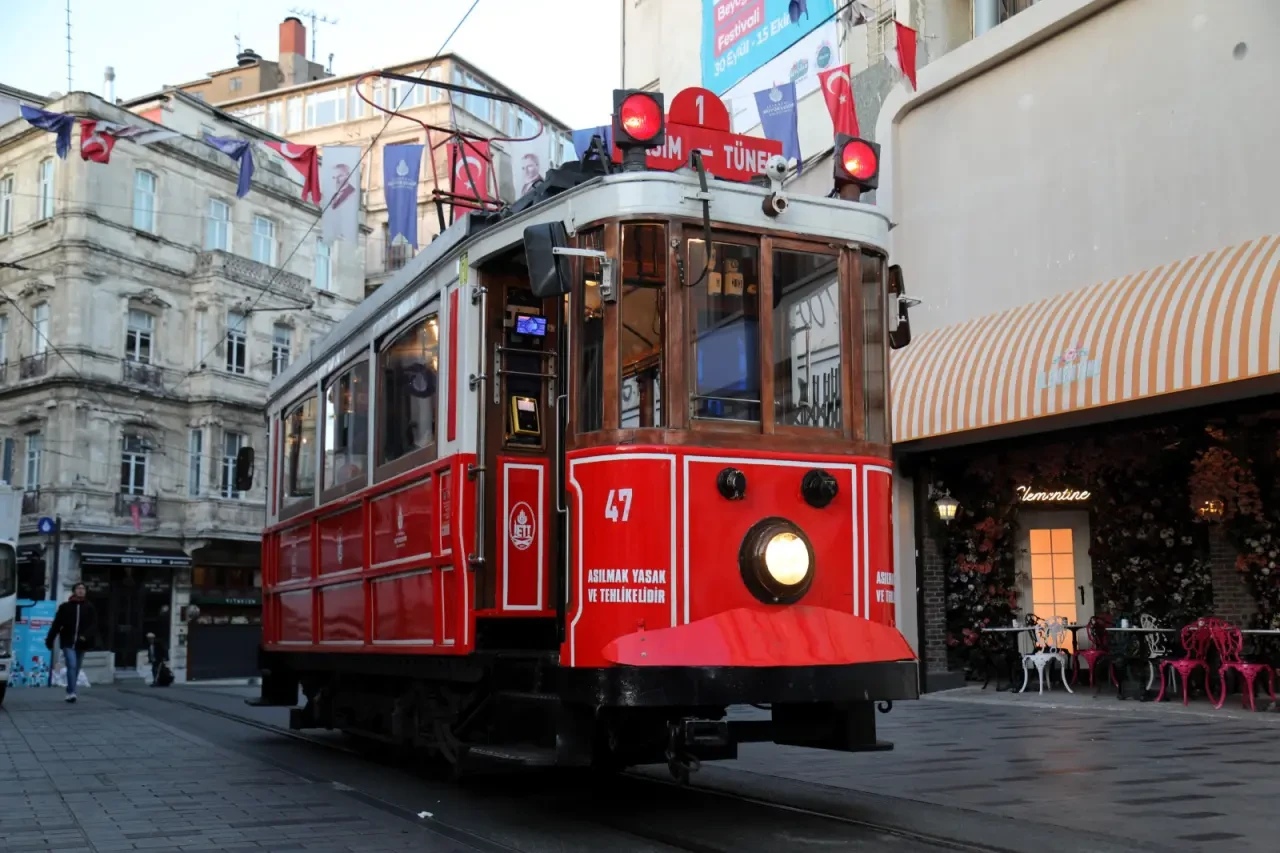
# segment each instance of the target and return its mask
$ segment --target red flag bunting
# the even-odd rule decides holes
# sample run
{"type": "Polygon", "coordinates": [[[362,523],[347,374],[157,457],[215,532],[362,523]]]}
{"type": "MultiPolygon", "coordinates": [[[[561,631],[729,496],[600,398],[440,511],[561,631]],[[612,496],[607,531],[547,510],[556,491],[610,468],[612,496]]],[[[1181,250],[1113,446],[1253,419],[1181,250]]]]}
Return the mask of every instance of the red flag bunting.
{"type": "Polygon", "coordinates": [[[321,193],[319,177],[319,161],[316,147],[296,145],[290,143],[269,141],[264,144],[284,157],[305,178],[301,198],[319,204],[321,200],[321,193]]]}
{"type": "Polygon", "coordinates": [[[847,64],[818,74],[826,104],[836,133],[845,134],[856,137],[860,136],[850,76],[850,65],[847,64]]]}
{"type": "Polygon", "coordinates": [[[80,151],[83,160],[105,164],[109,163],[110,156],[117,138],[109,132],[106,127],[99,128],[99,122],[95,120],[81,120],[81,138],[80,151]]]}
{"type": "Polygon", "coordinates": [[[895,20],[896,34],[896,50],[899,68],[909,80],[913,91],[917,89],[916,72],[917,42],[917,31],[895,20]]]}

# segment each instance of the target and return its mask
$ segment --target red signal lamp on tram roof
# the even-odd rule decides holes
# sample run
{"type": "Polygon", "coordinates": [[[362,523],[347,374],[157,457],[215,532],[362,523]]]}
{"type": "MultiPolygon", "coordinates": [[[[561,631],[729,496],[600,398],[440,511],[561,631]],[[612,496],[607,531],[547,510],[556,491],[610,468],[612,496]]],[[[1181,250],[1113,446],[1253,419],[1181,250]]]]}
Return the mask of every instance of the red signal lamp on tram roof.
{"type": "Polygon", "coordinates": [[[861,191],[876,189],[878,184],[880,146],[873,142],[844,134],[837,134],[835,139],[834,178],[838,190],[848,186],[855,186],[861,191]]]}
{"type": "Polygon", "coordinates": [[[665,111],[664,97],[661,93],[621,89],[613,92],[613,135],[614,143],[622,153],[624,171],[636,171],[645,169],[645,150],[665,144],[665,111]]]}

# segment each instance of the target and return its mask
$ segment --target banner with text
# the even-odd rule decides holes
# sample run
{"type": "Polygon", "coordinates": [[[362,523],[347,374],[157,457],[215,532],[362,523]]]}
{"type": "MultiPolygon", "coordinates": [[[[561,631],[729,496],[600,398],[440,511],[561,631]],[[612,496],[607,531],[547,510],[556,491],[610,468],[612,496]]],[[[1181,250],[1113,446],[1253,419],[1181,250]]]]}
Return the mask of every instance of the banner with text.
{"type": "Polygon", "coordinates": [[[743,133],[761,124],[755,93],[774,86],[790,82],[795,84],[797,101],[816,91],[820,85],[818,74],[839,64],[838,35],[836,23],[832,21],[815,29],[787,50],[776,56],[748,75],[721,96],[731,113],[732,129],[735,133],[743,133]]]}
{"type": "MultiPolygon", "coordinates": [[[[829,20],[834,15],[834,0],[811,0],[801,5],[798,21],[792,22],[789,14],[790,0],[703,0],[701,54],[703,87],[722,94],[829,20]]],[[[768,85],[787,80],[771,80],[768,85]]]]}

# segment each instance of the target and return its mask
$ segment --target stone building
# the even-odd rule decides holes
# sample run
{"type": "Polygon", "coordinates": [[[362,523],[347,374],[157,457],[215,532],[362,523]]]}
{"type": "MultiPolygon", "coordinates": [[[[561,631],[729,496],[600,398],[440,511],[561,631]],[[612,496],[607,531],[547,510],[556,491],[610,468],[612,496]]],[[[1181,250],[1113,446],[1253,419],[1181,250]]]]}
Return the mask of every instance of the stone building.
{"type": "MultiPolygon", "coordinates": [[[[188,96],[173,92],[158,118],[188,134],[149,145],[118,141],[107,165],[82,160],[77,128],[66,160],[55,155],[55,136],[18,119],[0,125],[0,418],[4,479],[26,489],[20,555],[20,596],[64,598],[75,581],[84,581],[100,615],[89,677],[95,681],[135,670],[148,631],[166,641],[178,679],[256,674],[259,544],[263,520],[264,398],[269,380],[350,310],[363,296],[364,244],[326,246],[316,237],[317,206],[301,201],[300,176],[277,160],[260,157],[249,194],[236,199],[237,164],[195,136],[201,131],[247,138],[277,138],[188,96]],[[257,450],[258,477],[250,492],[236,492],[232,477],[234,457],[246,445],[257,450]],[[39,519],[60,519],[58,538],[37,531],[39,519]]],[[[91,94],[76,92],[45,105],[52,111],[146,127],[153,123],[91,94]]]]}

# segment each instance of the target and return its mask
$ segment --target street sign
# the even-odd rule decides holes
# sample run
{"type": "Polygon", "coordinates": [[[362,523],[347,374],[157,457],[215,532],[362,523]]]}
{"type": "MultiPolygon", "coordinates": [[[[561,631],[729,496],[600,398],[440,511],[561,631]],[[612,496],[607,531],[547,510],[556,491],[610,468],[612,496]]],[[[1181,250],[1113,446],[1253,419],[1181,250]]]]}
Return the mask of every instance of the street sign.
{"type": "Polygon", "coordinates": [[[53,519],[48,517],[39,517],[37,525],[37,529],[39,533],[48,535],[53,533],[55,528],[55,524],[53,519]]]}
{"type": "MultiPolygon", "coordinates": [[[[764,173],[767,161],[772,155],[782,155],[783,142],[729,132],[729,115],[722,102],[707,89],[691,88],[676,94],[669,111],[664,145],[646,150],[646,167],[669,172],[688,165],[693,150],[702,150],[704,166],[709,174],[728,180],[745,182],[764,173]]],[[[615,144],[611,158],[616,163],[622,163],[621,150],[615,144]]]]}

